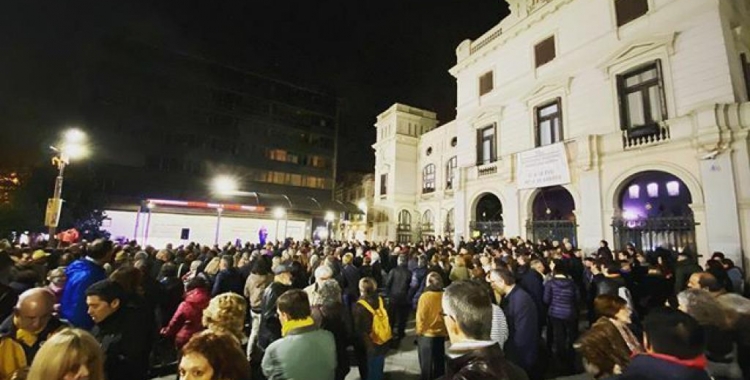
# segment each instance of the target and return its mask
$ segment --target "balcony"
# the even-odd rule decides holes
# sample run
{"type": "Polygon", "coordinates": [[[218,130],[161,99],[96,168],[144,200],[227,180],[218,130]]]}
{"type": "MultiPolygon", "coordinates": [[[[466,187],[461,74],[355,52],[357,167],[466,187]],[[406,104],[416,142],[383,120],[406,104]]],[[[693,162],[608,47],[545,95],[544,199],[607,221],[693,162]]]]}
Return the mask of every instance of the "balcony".
{"type": "Polygon", "coordinates": [[[623,149],[633,149],[656,144],[670,140],[670,129],[668,124],[664,123],[652,124],[624,130],[622,132],[623,149]]]}
{"type": "Polygon", "coordinates": [[[497,164],[495,163],[489,163],[491,164],[486,164],[479,166],[477,166],[477,177],[480,177],[479,178],[492,175],[497,174],[498,170],[497,164]]]}

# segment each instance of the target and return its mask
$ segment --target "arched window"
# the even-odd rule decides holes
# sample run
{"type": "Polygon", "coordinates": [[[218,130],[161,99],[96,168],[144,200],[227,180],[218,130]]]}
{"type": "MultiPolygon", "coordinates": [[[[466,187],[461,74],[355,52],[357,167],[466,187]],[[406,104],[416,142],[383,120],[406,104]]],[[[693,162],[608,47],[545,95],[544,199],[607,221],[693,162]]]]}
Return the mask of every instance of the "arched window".
{"type": "Polygon", "coordinates": [[[407,231],[411,229],[411,215],[409,211],[407,210],[403,210],[399,213],[398,220],[398,229],[402,231],[407,231]]]}
{"type": "Polygon", "coordinates": [[[423,168],[423,187],[422,192],[426,194],[426,193],[430,193],[435,191],[435,164],[429,164],[423,168]]]}
{"type": "Polygon", "coordinates": [[[453,189],[453,186],[455,178],[455,174],[457,166],[457,156],[453,156],[446,164],[446,190],[453,189]]]}
{"type": "Polygon", "coordinates": [[[421,227],[423,232],[429,232],[434,231],[434,218],[431,210],[427,209],[423,214],[421,227]]]}

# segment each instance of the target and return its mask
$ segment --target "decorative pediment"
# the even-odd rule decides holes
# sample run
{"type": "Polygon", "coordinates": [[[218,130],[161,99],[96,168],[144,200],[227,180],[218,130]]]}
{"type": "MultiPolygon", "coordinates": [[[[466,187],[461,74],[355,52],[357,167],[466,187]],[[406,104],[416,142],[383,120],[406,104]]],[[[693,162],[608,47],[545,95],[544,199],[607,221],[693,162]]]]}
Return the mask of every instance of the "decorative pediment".
{"type": "Polygon", "coordinates": [[[482,107],[476,111],[474,115],[469,119],[471,125],[472,125],[476,128],[484,127],[487,123],[497,121],[501,119],[503,111],[505,107],[500,105],[488,105],[482,107]]]}
{"type": "Polygon", "coordinates": [[[527,104],[538,101],[541,98],[549,97],[552,95],[561,93],[567,95],[570,93],[570,89],[573,79],[572,75],[567,77],[558,78],[541,83],[535,87],[520,99],[527,104]]]}
{"type": "Polygon", "coordinates": [[[619,49],[605,59],[598,67],[608,73],[613,66],[648,53],[657,49],[666,49],[669,55],[674,55],[674,44],[678,33],[674,32],[669,34],[652,36],[642,39],[634,41],[619,49]]]}

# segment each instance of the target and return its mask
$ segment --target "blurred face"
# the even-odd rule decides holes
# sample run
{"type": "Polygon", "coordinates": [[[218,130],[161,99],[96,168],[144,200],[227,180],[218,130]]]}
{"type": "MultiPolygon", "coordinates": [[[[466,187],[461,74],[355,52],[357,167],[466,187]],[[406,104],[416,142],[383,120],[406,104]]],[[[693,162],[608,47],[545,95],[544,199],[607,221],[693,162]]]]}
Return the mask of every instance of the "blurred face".
{"type": "Polygon", "coordinates": [[[52,308],[40,302],[27,302],[15,311],[15,314],[18,328],[32,332],[37,332],[42,330],[48,323],[52,315],[52,308]]]}
{"type": "Polygon", "coordinates": [[[103,321],[116,311],[119,309],[120,301],[118,298],[109,303],[102,299],[98,296],[87,296],[86,301],[88,308],[88,313],[91,317],[95,323],[99,323],[103,321]]]}
{"type": "Polygon", "coordinates": [[[89,380],[90,371],[85,363],[78,366],[78,368],[67,373],[63,376],[63,380],[89,380]]]}
{"type": "Polygon", "coordinates": [[[694,289],[699,289],[701,288],[700,283],[700,277],[698,274],[695,274],[691,275],[687,284],[687,288],[694,289]]]}
{"type": "Polygon", "coordinates": [[[631,314],[630,308],[626,305],[618,311],[615,315],[615,319],[623,323],[627,324],[631,324],[632,323],[631,316],[632,312],[631,314]]]}
{"type": "Polygon", "coordinates": [[[64,274],[66,273],[62,273],[49,278],[50,282],[59,287],[63,287],[66,284],[67,280],[67,276],[64,274]]]}
{"type": "Polygon", "coordinates": [[[193,352],[182,357],[179,366],[179,376],[180,380],[211,380],[214,375],[213,369],[207,359],[202,355],[193,352]]]}

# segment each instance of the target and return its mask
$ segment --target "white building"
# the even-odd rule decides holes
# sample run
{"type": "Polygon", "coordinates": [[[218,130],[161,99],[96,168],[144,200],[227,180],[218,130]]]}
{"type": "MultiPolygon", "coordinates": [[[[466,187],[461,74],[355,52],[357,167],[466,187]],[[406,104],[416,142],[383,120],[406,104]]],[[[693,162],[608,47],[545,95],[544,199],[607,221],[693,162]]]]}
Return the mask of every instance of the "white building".
{"type": "Polygon", "coordinates": [[[742,0],[508,0],[512,14],[476,40],[462,42],[456,50],[457,64],[449,71],[457,80],[457,119],[439,127],[434,113],[397,104],[377,117],[377,128],[374,207],[384,211],[392,222],[376,224],[374,238],[415,239],[421,234],[445,234],[446,229],[466,237],[478,232],[535,238],[573,238],[585,250],[595,249],[602,238],[621,246],[630,241],[643,248],[690,246],[703,254],[721,250],[740,264],[743,251],[750,252],[750,159],[748,155],[750,120],[750,3],[742,0]],[[393,227],[380,235],[385,224],[393,227]],[[457,158],[455,170],[449,160],[457,158]]]}

